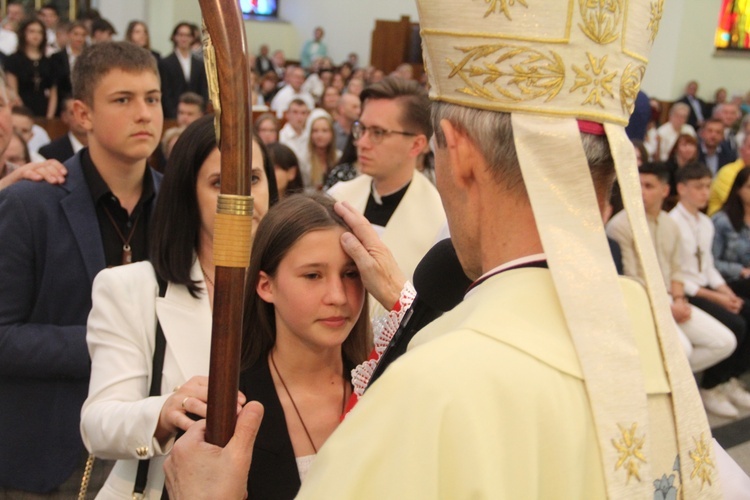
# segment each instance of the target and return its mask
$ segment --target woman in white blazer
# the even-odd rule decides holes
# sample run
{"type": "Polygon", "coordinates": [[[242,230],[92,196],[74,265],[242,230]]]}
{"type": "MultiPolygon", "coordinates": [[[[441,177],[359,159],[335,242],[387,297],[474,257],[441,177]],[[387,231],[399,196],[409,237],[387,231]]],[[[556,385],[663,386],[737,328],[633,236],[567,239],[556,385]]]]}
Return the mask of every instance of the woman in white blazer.
{"type": "MultiPolygon", "coordinates": [[[[82,408],[81,433],[87,449],[98,458],[118,460],[97,498],[132,498],[139,460],[150,458],[145,498],[161,498],[164,481],[162,463],[173,444],[176,433],[192,424],[186,412],[205,417],[209,361],[214,269],[212,248],[213,222],[220,182],[220,154],[216,146],[213,116],[206,116],[188,127],[176,144],[168,164],[152,219],[151,236],[151,261],[104,270],[96,277],[93,287],[93,306],[88,320],[87,341],[92,362],[89,395],[82,408]],[[160,396],[149,397],[157,320],[161,325],[166,341],[160,396]],[[157,274],[167,283],[166,293],[160,298],[157,274]]],[[[254,203],[254,227],[277,197],[275,178],[261,141],[254,137],[252,175],[254,203]]],[[[244,403],[244,396],[238,395],[238,403],[244,403]]]]}

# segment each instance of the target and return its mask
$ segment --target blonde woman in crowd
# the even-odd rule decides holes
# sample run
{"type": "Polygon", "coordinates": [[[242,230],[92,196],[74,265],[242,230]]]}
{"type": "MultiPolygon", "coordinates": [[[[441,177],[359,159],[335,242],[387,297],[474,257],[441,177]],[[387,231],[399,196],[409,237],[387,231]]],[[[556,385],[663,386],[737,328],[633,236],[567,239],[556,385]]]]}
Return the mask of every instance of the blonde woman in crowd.
{"type": "Polygon", "coordinates": [[[307,123],[309,134],[308,147],[304,158],[299,158],[302,171],[309,171],[311,182],[309,189],[317,191],[321,190],[326,177],[337,161],[341,154],[336,148],[332,116],[323,110],[317,109],[311,113],[307,123]]]}

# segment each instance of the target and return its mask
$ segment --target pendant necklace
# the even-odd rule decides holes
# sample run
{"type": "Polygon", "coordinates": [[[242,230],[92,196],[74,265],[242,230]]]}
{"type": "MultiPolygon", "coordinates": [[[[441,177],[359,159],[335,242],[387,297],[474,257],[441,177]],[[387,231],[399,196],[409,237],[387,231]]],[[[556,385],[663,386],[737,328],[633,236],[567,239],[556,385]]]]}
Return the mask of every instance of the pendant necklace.
{"type": "MultiPolygon", "coordinates": [[[[313,441],[310,433],[292,396],[279,371],[274,360],[273,351],[271,351],[270,357],[271,363],[281,383],[284,390],[292,404],[292,405],[313,450],[317,454],[318,450],[313,441]]],[[[343,381],[343,387],[342,408],[341,412],[343,415],[346,403],[346,378],[343,381]]]]}
{"type": "Polygon", "coordinates": [[[122,263],[123,265],[132,263],[132,250],[130,244],[139,221],[140,213],[136,216],[129,234],[128,234],[127,238],[124,236],[114,218],[106,206],[102,206],[123,245],[122,263]]]}

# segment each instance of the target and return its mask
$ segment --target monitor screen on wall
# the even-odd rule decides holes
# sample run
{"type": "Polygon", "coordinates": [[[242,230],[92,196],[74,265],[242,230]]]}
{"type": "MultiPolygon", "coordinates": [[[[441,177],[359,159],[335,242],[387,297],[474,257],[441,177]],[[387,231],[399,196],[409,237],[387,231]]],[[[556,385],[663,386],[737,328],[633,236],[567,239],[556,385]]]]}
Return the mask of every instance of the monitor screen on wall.
{"type": "Polygon", "coordinates": [[[278,14],[278,0],[239,0],[240,7],[244,17],[247,18],[276,18],[278,14]]]}

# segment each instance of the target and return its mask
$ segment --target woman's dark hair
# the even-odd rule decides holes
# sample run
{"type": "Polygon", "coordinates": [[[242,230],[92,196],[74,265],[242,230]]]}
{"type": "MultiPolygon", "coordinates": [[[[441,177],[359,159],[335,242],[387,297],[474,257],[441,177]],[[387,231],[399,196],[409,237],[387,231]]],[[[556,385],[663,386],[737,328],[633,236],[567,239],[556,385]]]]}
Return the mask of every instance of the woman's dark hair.
{"type": "Polygon", "coordinates": [[[345,85],[348,84],[349,81],[354,73],[354,69],[352,64],[350,62],[346,61],[339,66],[337,73],[341,74],[342,78],[343,77],[342,70],[346,69],[348,72],[348,76],[344,77],[344,81],[345,85]]]}
{"type": "Polygon", "coordinates": [[[128,25],[126,31],[125,40],[133,43],[132,36],[134,31],[137,26],[143,26],[146,33],[146,44],[143,48],[150,50],[150,35],[148,27],[145,22],[137,20],[132,20],[128,25]]]}
{"type": "MultiPolygon", "coordinates": [[[[255,238],[246,283],[243,331],[242,368],[247,369],[269,353],[276,340],[275,310],[273,305],[262,300],[256,290],[261,271],[272,277],[276,274],[280,263],[296,242],[306,234],[312,231],[338,227],[349,229],[345,222],[334,211],[334,200],[325,194],[296,194],[285,198],[268,212],[259,225],[255,238]]],[[[361,314],[342,346],[342,354],[345,366],[358,364],[366,359],[371,345],[371,333],[366,294],[361,314]]]]}
{"type": "Polygon", "coordinates": [[[690,161],[698,160],[699,156],[699,148],[697,139],[693,136],[689,134],[680,134],[674,144],[669,154],[668,159],[676,162],[676,157],[679,146],[681,143],[686,142],[693,144],[696,148],[696,153],[694,157],[690,161]]]}
{"type": "Polygon", "coordinates": [[[358,160],[358,155],[356,145],[352,134],[349,134],[341,156],[338,162],[339,165],[345,163],[350,164],[355,164],[358,160]]]}
{"type": "Polygon", "coordinates": [[[18,39],[17,52],[24,54],[27,48],[26,35],[26,31],[29,26],[33,24],[38,24],[42,29],[42,38],[40,48],[43,56],[47,43],[46,26],[36,17],[31,17],[21,22],[18,29],[18,39]]]}
{"type": "Polygon", "coordinates": [[[278,166],[286,172],[294,168],[296,169],[296,176],[288,184],[284,196],[287,196],[291,194],[303,192],[304,189],[299,168],[299,162],[297,157],[291,148],[283,144],[276,142],[267,146],[268,153],[271,164],[274,168],[278,166]]]}
{"type": "Polygon", "coordinates": [[[737,174],[726,201],[723,206],[722,209],[727,215],[735,231],[739,232],[745,224],[744,218],[745,216],[744,206],[739,191],[747,182],[750,177],[750,167],[744,167],[737,174]]]}
{"type": "MultiPolygon", "coordinates": [[[[198,282],[191,279],[190,272],[198,249],[201,220],[196,191],[197,176],[203,163],[216,146],[216,140],[213,115],[209,114],[197,120],[186,128],[176,143],[169,158],[152,217],[150,241],[150,259],[157,275],[166,281],[186,286],[194,298],[201,289],[198,282]]],[[[262,143],[258,138],[254,137],[262,152],[264,169],[267,177],[269,206],[274,204],[278,199],[274,173],[262,143]]]]}

